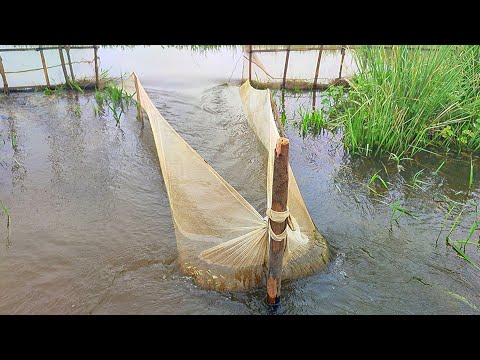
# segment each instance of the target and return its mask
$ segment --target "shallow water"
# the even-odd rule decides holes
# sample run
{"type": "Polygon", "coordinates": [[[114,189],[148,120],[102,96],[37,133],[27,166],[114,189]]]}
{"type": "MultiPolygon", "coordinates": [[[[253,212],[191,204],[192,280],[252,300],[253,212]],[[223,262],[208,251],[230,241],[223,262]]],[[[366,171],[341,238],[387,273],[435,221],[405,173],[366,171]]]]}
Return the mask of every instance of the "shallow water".
{"type": "MultiPolygon", "coordinates": [[[[241,293],[221,293],[200,289],[179,272],[172,220],[151,131],[147,120],[143,130],[135,117],[135,110],[130,108],[119,129],[112,118],[93,116],[93,94],[81,95],[68,94],[45,96],[39,92],[0,96],[0,197],[13,216],[9,232],[2,225],[0,235],[0,313],[50,313],[101,314],[124,313],[155,314],[266,314],[263,288],[241,293]],[[11,146],[11,133],[16,133],[16,147],[11,146]]],[[[338,138],[329,133],[302,138],[293,123],[299,105],[310,106],[310,96],[287,96],[285,105],[289,121],[285,130],[291,142],[291,165],[312,218],[335,252],[327,271],[282,285],[283,312],[287,314],[478,314],[480,307],[480,273],[458,256],[444,241],[450,222],[435,245],[449,203],[439,201],[443,195],[462,204],[469,198],[478,199],[479,176],[475,172],[474,193],[467,193],[471,159],[450,156],[438,175],[433,173],[445,157],[425,153],[404,161],[405,171],[398,172],[395,164],[387,159],[352,158],[344,152],[338,138]],[[390,225],[391,209],[382,202],[397,201],[419,219],[404,215],[390,225]],[[365,185],[377,170],[390,183],[388,192],[378,183],[373,186],[385,199],[372,193],[365,185]],[[414,174],[422,168],[420,188],[412,188],[414,174]]],[[[233,186],[261,213],[265,211],[265,175],[259,171],[266,160],[261,147],[245,120],[238,95],[238,85],[241,75],[241,61],[234,67],[241,53],[227,50],[205,55],[191,54],[185,50],[139,48],[131,50],[101,50],[102,65],[122,62],[121,71],[137,71],[148,93],[162,114],[187,141],[233,186]],[[141,65],[133,65],[136,53],[141,65]]],[[[451,237],[457,239],[465,237],[473,220],[474,213],[469,207],[465,212],[464,221],[451,237]]],[[[473,260],[480,260],[474,249],[467,248],[473,260]]]]}

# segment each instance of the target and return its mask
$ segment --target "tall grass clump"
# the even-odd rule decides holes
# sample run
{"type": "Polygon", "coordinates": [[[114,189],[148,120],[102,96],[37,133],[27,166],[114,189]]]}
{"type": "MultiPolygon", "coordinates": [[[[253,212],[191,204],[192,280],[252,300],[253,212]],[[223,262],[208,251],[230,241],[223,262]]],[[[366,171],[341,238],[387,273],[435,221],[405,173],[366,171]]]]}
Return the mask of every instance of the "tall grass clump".
{"type": "Polygon", "coordinates": [[[358,153],[378,155],[384,153],[411,154],[430,145],[438,145],[448,149],[475,151],[480,148],[480,46],[432,46],[429,51],[422,50],[420,46],[395,46],[388,48],[381,46],[363,46],[354,53],[359,72],[353,77],[348,97],[338,118],[342,124],[345,146],[353,152],[358,153]]]}

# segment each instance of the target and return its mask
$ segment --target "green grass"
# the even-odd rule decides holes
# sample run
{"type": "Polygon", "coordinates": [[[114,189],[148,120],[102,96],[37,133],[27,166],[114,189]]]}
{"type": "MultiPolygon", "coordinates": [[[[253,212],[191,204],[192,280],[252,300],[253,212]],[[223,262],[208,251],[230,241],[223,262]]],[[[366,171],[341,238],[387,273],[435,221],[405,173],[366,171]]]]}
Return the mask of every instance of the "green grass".
{"type": "Polygon", "coordinates": [[[3,211],[7,218],[7,222],[6,227],[7,225],[7,230],[8,230],[10,225],[11,219],[9,212],[7,208],[1,200],[0,199],[0,204],[3,210],[3,211]]]}
{"type": "Polygon", "coordinates": [[[15,130],[12,130],[10,133],[10,138],[13,151],[17,149],[17,135],[15,130]]]}
{"type": "Polygon", "coordinates": [[[469,190],[471,190],[473,186],[474,167],[473,163],[473,159],[471,156],[470,163],[470,168],[469,185],[469,190]]]}
{"type": "Polygon", "coordinates": [[[448,237],[447,238],[448,244],[451,245],[454,250],[463,258],[474,267],[478,270],[480,270],[480,265],[479,265],[475,262],[468,256],[466,254],[456,243],[457,242],[453,241],[448,237]]]}
{"type": "Polygon", "coordinates": [[[398,220],[402,215],[406,215],[413,218],[417,220],[419,220],[418,218],[409,211],[399,205],[401,199],[397,199],[394,203],[390,203],[382,202],[383,203],[391,208],[392,210],[390,218],[390,225],[391,227],[394,220],[399,226],[398,220]],[[395,215],[398,213],[396,217],[395,215]]]}
{"type": "Polygon", "coordinates": [[[370,187],[371,184],[375,182],[374,181],[378,179],[384,187],[388,190],[388,187],[386,183],[380,175],[377,174],[381,171],[379,170],[371,177],[369,182],[368,185],[371,190],[373,190],[370,187]]]}
{"type": "Polygon", "coordinates": [[[79,104],[77,103],[73,109],[73,112],[75,116],[80,117],[81,117],[81,109],[79,104]]]}
{"type": "Polygon", "coordinates": [[[327,110],[329,118],[336,117],[343,128],[343,138],[345,146],[352,152],[367,155],[379,155],[384,153],[405,154],[412,154],[431,145],[459,151],[476,151],[480,149],[480,46],[432,46],[430,51],[421,50],[421,46],[394,46],[390,49],[379,46],[364,46],[354,51],[358,72],[351,80],[351,86],[347,96],[333,106],[334,112],[327,110]]]}
{"type": "MultiPolygon", "coordinates": [[[[294,123],[301,131],[302,135],[306,135],[308,133],[318,134],[324,129],[335,131],[339,126],[338,122],[335,120],[342,111],[342,109],[346,100],[346,92],[344,86],[335,86],[327,89],[326,91],[322,92],[322,96],[320,102],[321,106],[310,111],[302,107],[299,108],[298,113],[301,121],[294,121],[294,123]]],[[[299,89],[297,93],[301,93],[299,89]]]]}
{"type": "Polygon", "coordinates": [[[445,163],[446,161],[447,160],[443,161],[435,171],[434,173],[437,175],[445,163]]]}
{"type": "MultiPolygon", "coordinates": [[[[120,121],[122,116],[125,112],[125,109],[129,107],[132,103],[136,102],[132,99],[135,94],[129,95],[123,88],[123,81],[120,82],[120,87],[112,81],[107,82],[102,91],[97,90],[95,94],[95,99],[97,103],[98,108],[94,106],[94,112],[96,116],[100,113],[105,114],[105,109],[109,109],[116,122],[116,126],[120,126],[120,121]]],[[[140,109],[137,104],[137,114],[139,113],[140,109]]]]}
{"type": "Polygon", "coordinates": [[[424,181],[418,179],[421,174],[423,173],[424,169],[422,169],[420,170],[414,174],[413,179],[413,187],[416,188],[422,189],[421,185],[428,185],[428,183],[424,181]]]}

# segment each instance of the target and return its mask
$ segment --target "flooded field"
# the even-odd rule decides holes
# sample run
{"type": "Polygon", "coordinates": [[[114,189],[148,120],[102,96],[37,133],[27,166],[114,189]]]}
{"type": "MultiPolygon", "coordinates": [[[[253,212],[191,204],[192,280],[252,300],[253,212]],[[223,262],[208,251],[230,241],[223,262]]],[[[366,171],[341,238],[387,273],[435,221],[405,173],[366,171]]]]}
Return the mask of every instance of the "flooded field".
{"type": "MultiPolygon", "coordinates": [[[[50,95],[29,92],[0,96],[0,199],[8,207],[11,217],[10,229],[5,229],[6,216],[0,216],[0,314],[267,314],[264,288],[235,293],[220,293],[199,288],[179,271],[174,230],[166,192],[149,123],[144,128],[135,120],[136,108],[130,108],[118,128],[112,118],[94,115],[94,93],[50,95]]],[[[303,137],[295,124],[300,106],[310,108],[311,94],[285,95],[286,134],[290,141],[290,162],[312,218],[334,252],[328,270],[282,285],[283,313],[289,314],[478,314],[480,307],[480,272],[460,257],[445,240],[454,219],[464,209],[450,238],[465,239],[477,214],[473,202],[478,203],[479,171],[474,172],[473,189],[469,191],[470,157],[434,154],[423,152],[399,164],[387,158],[352,157],[344,151],[338,134],[325,133],[303,137]],[[387,187],[378,180],[367,186],[378,170],[387,187]],[[391,211],[394,203],[414,216],[391,211]],[[443,227],[445,217],[454,204],[449,219],[443,227]]],[[[136,70],[154,104],[182,137],[261,213],[265,212],[265,175],[262,170],[267,159],[243,114],[238,90],[242,75],[242,54],[240,49],[229,49],[203,54],[183,50],[139,47],[134,49],[100,49],[101,66],[115,75],[136,70]]],[[[467,247],[467,254],[476,262],[479,258],[477,249],[467,247]]],[[[473,157],[474,168],[480,170],[480,160],[473,157]]],[[[8,58],[1,54],[8,71],[8,58]]]]}

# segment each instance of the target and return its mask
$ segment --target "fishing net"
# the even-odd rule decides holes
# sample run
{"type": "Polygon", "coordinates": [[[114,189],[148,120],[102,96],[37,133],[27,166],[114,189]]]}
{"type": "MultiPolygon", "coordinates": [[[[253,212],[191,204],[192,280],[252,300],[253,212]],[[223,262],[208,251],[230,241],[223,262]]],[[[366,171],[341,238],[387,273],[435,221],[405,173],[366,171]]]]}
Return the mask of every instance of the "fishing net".
{"type": "MultiPolygon", "coordinates": [[[[261,285],[268,258],[269,235],[267,218],[260,214],[230,185],[176,132],[162,116],[151,100],[137,78],[139,100],[149,119],[154,137],[161,168],[170,204],[176,235],[179,265],[183,273],[194,278],[196,284],[206,288],[221,290],[243,290],[261,285]]],[[[291,215],[287,232],[286,249],[283,265],[282,279],[292,279],[310,274],[324,267],[328,261],[328,249],[326,241],[318,232],[307,210],[291,169],[289,167],[289,184],[288,205],[291,215]]],[[[274,149],[279,136],[274,120],[270,103],[270,94],[268,90],[256,90],[247,82],[240,87],[240,94],[243,106],[249,122],[260,140],[268,151],[267,186],[267,208],[271,208],[273,173],[274,149]]],[[[132,74],[124,83],[124,89],[130,94],[135,94],[136,90],[135,83],[136,75],[132,74]]]]}

